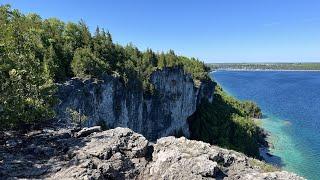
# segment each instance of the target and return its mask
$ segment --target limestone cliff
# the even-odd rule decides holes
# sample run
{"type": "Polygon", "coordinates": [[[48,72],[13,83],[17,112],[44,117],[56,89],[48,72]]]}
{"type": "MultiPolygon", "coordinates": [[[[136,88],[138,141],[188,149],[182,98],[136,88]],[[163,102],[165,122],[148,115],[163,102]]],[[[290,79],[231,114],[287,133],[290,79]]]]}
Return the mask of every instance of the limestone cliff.
{"type": "Polygon", "coordinates": [[[176,131],[182,130],[185,136],[189,136],[189,128],[186,120],[196,110],[197,106],[203,98],[212,101],[214,88],[215,84],[211,81],[205,82],[195,83],[191,76],[183,71],[181,68],[165,68],[162,70],[158,70],[153,73],[150,78],[150,82],[155,86],[155,94],[146,96],[142,89],[126,88],[119,78],[112,76],[105,76],[99,80],[93,79],[85,79],[74,78],[59,86],[59,91],[58,95],[61,102],[57,107],[58,119],[63,119],[70,122],[69,109],[73,110],[84,115],[88,118],[86,122],[88,126],[92,126],[102,122],[111,128],[116,127],[128,127],[152,140],[168,135],[172,135],[176,131]]]}

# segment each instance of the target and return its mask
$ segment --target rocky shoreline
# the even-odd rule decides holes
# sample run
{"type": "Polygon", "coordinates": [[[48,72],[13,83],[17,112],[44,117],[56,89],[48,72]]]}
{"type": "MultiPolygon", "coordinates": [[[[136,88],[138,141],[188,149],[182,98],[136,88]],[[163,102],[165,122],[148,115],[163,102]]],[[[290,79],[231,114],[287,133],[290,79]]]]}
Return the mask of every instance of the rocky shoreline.
{"type": "Polygon", "coordinates": [[[264,161],[273,165],[274,166],[281,168],[283,164],[282,165],[280,157],[277,157],[273,155],[270,151],[270,149],[274,148],[274,147],[273,143],[268,140],[271,135],[270,132],[269,132],[259,125],[259,121],[262,121],[261,117],[259,118],[253,118],[253,121],[259,126],[261,130],[260,132],[260,136],[262,139],[259,143],[260,147],[259,148],[259,152],[262,159],[264,161]],[[276,157],[276,161],[271,159],[275,159],[276,157]]]}
{"type": "Polygon", "coordinates": [[[188,140],[185,138],[166,137],[158,139],[156,143],[151,143],[144,137],[127,128],[117,128],[101,132],[101,128],[97,126],[85,129],[61,127],[52,127],[30,132],[25,134],[18,134],[1,132],[0,157],[0,176],[3,179],[17,179],[21,178],[34,179],[267,179],[304,179],[296,175],[277,169],[258,160],[250,158],[240,153],[230,150],[223,149],[209,144],[198,141],[188,140]]]}

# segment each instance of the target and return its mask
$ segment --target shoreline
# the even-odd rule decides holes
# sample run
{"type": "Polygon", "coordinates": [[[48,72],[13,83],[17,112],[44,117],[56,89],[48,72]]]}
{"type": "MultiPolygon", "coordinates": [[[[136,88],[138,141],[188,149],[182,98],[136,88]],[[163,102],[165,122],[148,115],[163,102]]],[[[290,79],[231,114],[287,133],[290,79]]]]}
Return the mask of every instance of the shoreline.
{"type": "Polygon", "coordinates": [[[282,168],[282,166],[281,159],[275,155],[271,153],[271,149],[274,148],[274,144],[269,140],[268,140],[271,135],[271,132],[264,128],[262,125],[263,118],[252,118],[252,119],[257,126],[261,129],[261,137],[262,137],[264,142],[262,143],[260,143],[259,152],[260,155],[263,161],[274,166],[278,168],[282,168]]]}
{"type": "Polygon", "coordinates": [[[295,70],[281,69],[215,69],[217,70],[213,70],[210,72],[225,71],[249,71],[256,72],[254,71],[261,72],[265,72],[263,71],[270,72],[320,72],[320,68],[319,70],[298,70],[300,69],[295,70]]]}
{"type": "Polygon", "coordinates": [[[259,152],[260,155],[263,161],[279,169],[283,169],[283,168],[285,165],[282,158],[281,157],[277,155],[272,153],[272,149],[273,151],[275,148],[275,142],[271,141],[270,136],[271,138],[272,134],[271,131],[267,130],[262,124],[262,121],[267,120],[264,118],[252,118],[252,119],[255,123],[261,130],[261,135],[263,138],[264,143],[260,143],[259,152]]]}

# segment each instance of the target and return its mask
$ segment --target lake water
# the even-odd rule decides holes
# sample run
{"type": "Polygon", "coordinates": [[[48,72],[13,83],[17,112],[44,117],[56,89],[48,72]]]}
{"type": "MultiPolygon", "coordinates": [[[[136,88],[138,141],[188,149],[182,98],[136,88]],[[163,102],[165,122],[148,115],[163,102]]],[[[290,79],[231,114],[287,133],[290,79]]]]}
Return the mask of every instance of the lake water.
{"type": "Polygon", "coordinates": [[[270,148],[270,151],[275,157],[268,159],[269,162],[281,164],[283,169],[294,172],[311,180],[316,180],[320,179],[320,72],[279,72],[273,71],[269,72],[261,71],[219,71],[211,74],[215,80],[222,86],[225,91],[239,99],[244,100],[251,100],[256,102],[262,109],[264,116],[262,120],[262,126],[271,133],[269,140],[274,144],[274,148],[270,148]]]}

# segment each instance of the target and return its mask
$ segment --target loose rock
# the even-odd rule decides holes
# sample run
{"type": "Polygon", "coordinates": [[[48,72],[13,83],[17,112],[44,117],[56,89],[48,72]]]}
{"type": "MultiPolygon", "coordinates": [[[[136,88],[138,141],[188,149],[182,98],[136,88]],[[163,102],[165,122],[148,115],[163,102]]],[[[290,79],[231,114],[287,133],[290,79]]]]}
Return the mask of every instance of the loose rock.
{"type": "Polygon", "coordinates": [[[84,137],[90,135],[90,134],[95,132],[99,132],[101,131],[101,127],[99,126],[93,126],[95,127],[84,128],[78,132],[76,133],[76,137],[84,137]]]}

